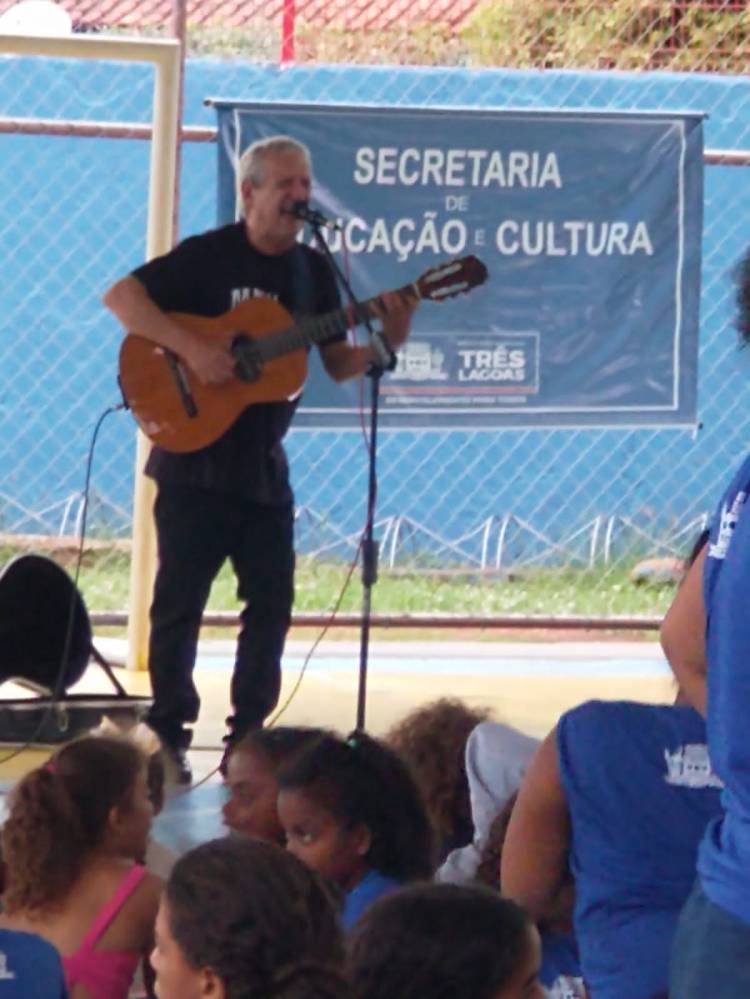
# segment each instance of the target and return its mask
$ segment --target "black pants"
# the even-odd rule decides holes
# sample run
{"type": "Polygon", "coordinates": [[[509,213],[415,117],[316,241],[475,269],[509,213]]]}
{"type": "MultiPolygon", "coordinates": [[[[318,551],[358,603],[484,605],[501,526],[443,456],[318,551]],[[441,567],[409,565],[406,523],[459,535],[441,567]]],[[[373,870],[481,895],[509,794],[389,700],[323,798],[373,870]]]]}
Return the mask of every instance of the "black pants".
{"type": "Polygon", "coordinates": [[[238,580],[237,596],[244,602],[231,687],[235,734],[260,725],[278,702],[280,687],[280,661],[291,617],[294,566],[293,513],[291,505],[266,506],[235,496],[173,484],[160,484],[154,509],[159,559],[152,606],[149,663],[153,700],[147,723],[170,745],[188,746],[192,734],[184,725],[197,719],[200,703],[193,676],[201,619],[213,582],[227,556],[231,561],[238,580]]]}

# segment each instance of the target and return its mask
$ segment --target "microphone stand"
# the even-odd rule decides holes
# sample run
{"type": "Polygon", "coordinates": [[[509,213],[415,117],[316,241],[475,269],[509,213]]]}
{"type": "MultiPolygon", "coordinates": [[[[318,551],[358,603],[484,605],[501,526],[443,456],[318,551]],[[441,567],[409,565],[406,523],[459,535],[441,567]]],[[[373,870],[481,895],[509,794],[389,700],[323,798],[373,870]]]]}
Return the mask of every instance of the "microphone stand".
{"type": "Polygon", "coordinates": [[[374,356],[367,369],[366,375],[370,380],[370,416],[369,455],[366,522],[361,544],[362,558],[362,571],[361,576],[363,589],[356,727],[356,731],[365,731],[366,694],[372,599],[372,588],[377,580],[378,570],[379,544],[374,537],[374,522],[377,493],[377,436],[381,377],[386,370],[393,370],[396,364],[396,356],[382,331],[373,329],[369,316],[364,314],[347,278],[332,253],[322,233],[322,221],[307,217],[318,245],[328,260],[346,293],[355,315],[362,317],[369,334],[374,356]]]}

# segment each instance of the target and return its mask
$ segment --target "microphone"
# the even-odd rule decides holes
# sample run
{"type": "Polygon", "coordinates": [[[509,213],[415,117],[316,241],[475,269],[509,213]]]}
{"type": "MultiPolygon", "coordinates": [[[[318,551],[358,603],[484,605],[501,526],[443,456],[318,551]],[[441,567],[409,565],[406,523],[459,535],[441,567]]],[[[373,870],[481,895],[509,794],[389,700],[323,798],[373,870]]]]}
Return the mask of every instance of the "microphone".
{"type": "Polygon", "coordinates": [[[308,223],[313,226],[327,228],[336,231],[341,231],[341,226],[326,217],[319,211],[310,207],[308,203],[304,201],[297,201],[292,204],[291,208],[285,210],[286,213],[291,215],[300,220],[308,223]]]}

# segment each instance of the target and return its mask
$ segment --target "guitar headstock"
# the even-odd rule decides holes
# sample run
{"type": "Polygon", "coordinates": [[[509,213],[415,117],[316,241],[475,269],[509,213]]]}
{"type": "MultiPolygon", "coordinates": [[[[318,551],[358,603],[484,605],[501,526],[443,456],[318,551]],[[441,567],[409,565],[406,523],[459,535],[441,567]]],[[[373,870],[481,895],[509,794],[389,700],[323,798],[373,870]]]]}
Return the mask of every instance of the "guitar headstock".
{"type": "Polygon", "coordinates": [[[487,268],[479,258],[473,255],[469,255],[462,258],[456,259],[428,270],[415,282],[421,298],[433,301],[439,301],[465,293],[485,282],[488,276],[487,268]]]}

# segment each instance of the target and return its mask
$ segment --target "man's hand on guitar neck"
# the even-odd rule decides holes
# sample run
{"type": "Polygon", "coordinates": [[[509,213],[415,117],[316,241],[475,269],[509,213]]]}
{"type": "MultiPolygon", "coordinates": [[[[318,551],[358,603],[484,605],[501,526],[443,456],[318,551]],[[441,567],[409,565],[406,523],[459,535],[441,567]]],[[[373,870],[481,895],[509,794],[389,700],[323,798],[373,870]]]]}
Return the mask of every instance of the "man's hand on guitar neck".
{"type": "Polygon", "coordinates": [[[372,302],[372,310],[381,322],[384,334],[389,344],[394,350],[401,346],[407,339],[410,328],[412,316],[418,302],[416,298],[407,298],[394,291],[382,293],[378,302],[372,302]]]}
{"type": "MultiPolygon", "coordinates": [[[[383,332],[391,348],[398,349],[405,341],[408,335],[413,311],[417,304],[416,300],[406,299],[395,292],[384,292],[378,301],[370,300],[369,307],[372,313],[381,323],[383,332]]],[[[342,381],[365,374],[372,363],[378,360],[371,345],[357,346],[342,342],[334,342],[321,345],[320,350],[325,368],[330,377],[337,381],[342,381]]]]}

